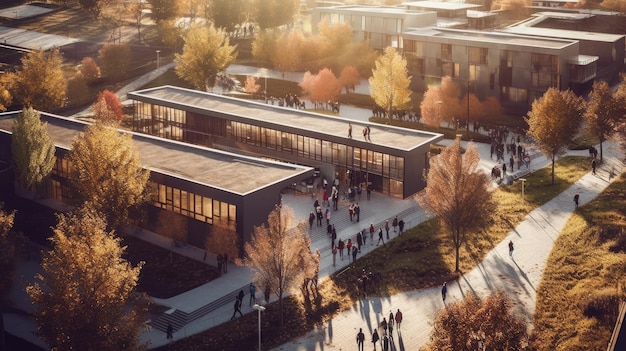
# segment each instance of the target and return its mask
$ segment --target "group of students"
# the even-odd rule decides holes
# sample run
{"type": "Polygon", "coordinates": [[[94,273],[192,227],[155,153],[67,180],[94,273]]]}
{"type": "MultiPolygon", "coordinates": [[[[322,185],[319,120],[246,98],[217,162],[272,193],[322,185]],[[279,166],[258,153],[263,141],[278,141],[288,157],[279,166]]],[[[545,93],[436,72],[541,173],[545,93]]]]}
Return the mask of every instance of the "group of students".
{"type": "MultiPolygon", "coordinates": [[[[382,335],[382,339],[378,332],[379,328],[375,328],[373,332],[371,341],[374,346],[374,350],[376,350],[377,344],[380,342],[383,351],[389,351],[391,342],[393,338],[393,330],[395,325],[399,333],[400,328],[403,318],[402,312],[398,309],[394,316],[393,312],[390,310],[388,322],[386,317],[384,317],[380,325],[382,335]]],[[[359,351],[363,351],[364,349],[365,336],[361,327],[356,337],[357,346],[359,351]]]]}

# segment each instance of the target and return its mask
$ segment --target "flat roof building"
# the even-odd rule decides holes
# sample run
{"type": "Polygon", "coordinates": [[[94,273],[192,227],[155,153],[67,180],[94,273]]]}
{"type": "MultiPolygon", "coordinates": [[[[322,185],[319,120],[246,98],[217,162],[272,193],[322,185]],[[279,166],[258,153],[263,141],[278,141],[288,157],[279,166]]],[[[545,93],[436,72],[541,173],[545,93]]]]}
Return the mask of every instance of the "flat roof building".
{"type": "MultiPolygon", "coordinates": [[[[266,223],[268,215],[281,200],[280,191],[313,175],[314,168],[251,157],[184,143],[144,134],[119,130],[132,135],[133,143],[139,152],[141,162],[150,172],[151,199],[146,218],[141,227],[170,237],[173,230],[177,231],[177,239],[205,249],[207,239],[213,235],[222,235],[226,232],[236,233],[240,253],[244,242],[250,239],[254,227],[266,223]],[[170,223],[178,223],[181,228],[172,228],[170,223]],[[216,226],[224,230],[215,232],[216,226]]],[[[41,112],[41,120],[47,123],[49,133],[56,146],[57,163],[42,190],[45,197],[67,204],[72,203],[72,193],[68,179],[70,164],[63,158],[71,148],[72,142],[89,124],[75,120],[41,112]]],[[[12,158],[11,149],[12,127],[19,112],[0,113],[0,160],[10,162],[12,158]]],[[[211,247],[207,247],[210,252],[221,253],[211,247]]]]}
{"type": "Polygon", "coordinates": [[[239,99],[171,86],[163,86],[129,93],[128,98],[134,100],[132,127],[135,131],[260,157],[302,164],[319,169],[324,177],[338,182],[343,187],[368,186],[372,189],[394,197],[405,198],[415,194],[424,187],[423,173],[428,166],[428,157],[431,144],[443,138],[441,134],[377,124],[358,122],[353,120],[275,106],[253,101],[239,99]],[[363,133],[369,129],[369,137],[365,138],[363,133]],[[348,136],[351,127],[353,136],[348,136]]]}

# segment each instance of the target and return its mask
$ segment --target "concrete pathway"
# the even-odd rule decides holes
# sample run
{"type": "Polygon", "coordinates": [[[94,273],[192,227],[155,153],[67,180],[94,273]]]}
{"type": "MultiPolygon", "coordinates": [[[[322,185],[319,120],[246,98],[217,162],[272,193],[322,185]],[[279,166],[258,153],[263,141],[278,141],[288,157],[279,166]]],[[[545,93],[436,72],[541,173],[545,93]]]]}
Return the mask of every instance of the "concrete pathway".
{"type": "MultiPolygon", "coordinates": [[[[537,288],[540,282],[549,255],[556,239],[574,211],[573,196],[579,192],[582,206],[590,201],[603,191],[615,177],[609,180],[609,169],[602,169],[597,175],[587,174],[565,191],[547,203],[531,212],[504,240],[496,245],[479,265],[456,281],[448,282],[448,296],[445,303],[451,303],[462,299],[469,294],[474,293],[482,297],[499,290],[506,292],[514,300],[514,310],[522,316],[530,325],[534,314],[537,288]],[[513,241],[515,248],[512,258],[508,253],[508,241],[513,241]]],[[[348,350],[355,348],[355,338],[359,328],[363,328],[367,341],[371,340],[371,332],[391,311],[396,312],[399,308],[403,313],[402,328],[399,333],[394,333],[392,350],[416,350],[428,343],[435,316],[446,305],[442,300],[440,287],[429,289],[411,291],[391,296],[373,297],[362,299],[347,310],[299,338],[274,349],[291,351],[348,350]]],[[[615,164],[620,163],[624,159],[622,153],[617,146],[607,145],[608,162],[615,164]]],[[[571,152],[583,156],[586,152],[571,152]]],[[[366,343],[367,348],[371,349],[371,343],[366,343]]]]}

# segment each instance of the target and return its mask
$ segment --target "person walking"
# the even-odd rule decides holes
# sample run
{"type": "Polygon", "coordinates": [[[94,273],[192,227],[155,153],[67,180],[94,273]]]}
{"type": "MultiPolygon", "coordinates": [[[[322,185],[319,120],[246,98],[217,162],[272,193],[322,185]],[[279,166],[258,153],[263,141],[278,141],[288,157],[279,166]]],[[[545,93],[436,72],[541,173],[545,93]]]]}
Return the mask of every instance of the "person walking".
{"type": "Polygon", "coordinates": [[[231,318],[231,320],[235,319],[236,314],[239,313],[241,318],[243,316],[240,308],[241,304],[241,302],[239,298],[238,297],[235,301],[234,306],[234,310],[233,314],[231,318]]]}
{"type": "Polygon", "coordinates": [[[369,185],[368,185],[366,189],[367,199],[368,200],[372,199],[371,198],[371,189],[369,185]]]}
{"type": "Polygon", "coordinates": [[[357,334],[356,338],[357,346],[358,351],[364,351],[364,344],[365,336],[363,332],[362,333],[362,328],[360,328],[358,333],[357,334]]]}
{"type": "Polygon", "coordinates": [[[346,243],[347,253],[348,256],[350,256],[352,247],[353,245],[351,240],[350,237],[346,243]]]}
{"type": "Polygon", "coordinates": [[[447,293],[447,289],[446,282],[444,282],[442,288],[441,292],[443,301],[445,303],[447,293]]]}
{"type": "Polygon", "coordinates": [[[245,295],[244,291],[242,290],[244,289],[241,289],[238,294],[237,298],[240,302],[240,306],[242,302],[245,295]]]}
{"type": "Polygon", "coordinates": [[[387,334],[388,324],[385,317],[384,316],[382,323],[381,321],[381,325],[380,325],[383,330],[383,335],[387,334]]]}
{"type": "Polygon", "coordinates": [[[382,226],[379,230],[379,231],[378,235],[379,239],[376,246],[378,246],[382,240],[383,245],[385,244],[384,240],[382,226]]]}
{"type": "Polygon", "coordinates": [[[336,267],[336,255],[338,250],[337,250],[336,246],[333,246],[332,249],[333,263],[333,267],[336,267]]]}
{"type": "Polygon", "coordinates": [[[372,335],[372,342],[374,346],[374,350],[376,350],[376,345],[377,343],[380,339],[376,328],[375,328],[372,335]]]}
{"type": "Polygon", "coordinates": [[[397,326],[398,332],[399,332],[401,325],[403,317],[403,316],[402,312],[398,309],[395,315],[395,321],[397,326]]]}
{"type": "Polygon", "coordinates": [[[389,221],[387,219],[385,222],[385,226],[386,236],[387,240],[389,240],[389,229],[390,229],[389,225],[389,221]]]}
{"type": "Polygon", "coordinates": [[[310,229],[312,229],[314,221],[315,221],[315,216],[313,212],[310,212],[309,219],[310,229]]]}
{"type": "Polygon", "coordinates": [[[361,247],[363,244],[363,236],[361,232],[359,231],[356,236],[357,241],[357,245],[358,251],[359,252],[361,251],[361,247]]]}
{"type": "Polygon", "coordinates": [[[325,214],[326,222],[328,226],[330,224],[331,214],[330,210],[327,207],[325,214]]]}
{"type": "Polygon", "coordinates": [[[249,286],[249,294],[250,292],[249,305],[251,306],[254,304],[256,304],[256,286],[251,282],[249,286]]]}
{"type": "Polygon", "coordinates": [[[398,223],[399,233],[399,235],[402,235],[403,233],[404,228],[405,224],[406,223],[402,220],[404,219],[400,219],[398,223]]]}
{"type": "Polygon", "coordinates": [[[579,193],[576,193],[573,199],[573,200],[575,204],[575,208],[578,208],[579,204],[579,197],[580,199],[579,193]]]}
{"type": "Polygon", "coordinates": [[[340,238],[337,245],[339,250],[340,258],[342,261],[343,259],[343,255],[345,244],[344,246],[344,241],[340,238]]]}
{"type": "Polygon", "coordinates": [[[348,130],[348,138],[352,138],[352,127],[351,123],[349,123],[348,130]]]}
{"type": "Polygon", "coordinates": [[[514,245],[512,241],[511,239],[508,245],[509,249],[509,256],[512,258],[513,253],[514,249],[514,245]]]}
{"type": "Polygon", "coordinates": [[[374,224],[370,224],[369,233],[370,231],[370,237],[371,245],[373,245],[373,238],[375,230],[374,226],[372,225],[374,224]]]}
{"type": "Polygon", "coordinates": [[[171,324],[172,323],[168,323],[166,331],[166,336],[167,340],[171,342],[173,339],[173,328],[171,324]]]}
{"type": "Polygon", "coordinates": [[[596,173],[596,161],[595,157],[592,161],[591,166],[592,170],[592,174],[595,175],[596,173]]]}
{"type": "Polygon", "coordinates": [[[332,225],[331,236],[331,247],[335,246],[335,241],[337,238],[337,233],[334,224],[332,225]]]}
{"type": "Polygon", "coordinates": [[[361,233],[362,233],[363,245],[364,246],[366,245],[367,233],[366,227],[365,229],[363,229],[361,233]]]}
{"type": "Polygon", "coordinates": [[[394,233],[396,232],[396,229],[398,225],[398,220],[397,216],[395,216],[392,222],[392,225],[394,233]]]}
{"type": "Polygon", "coordinates": [[[383,335],[382,346],[383,351],[389,351],[389,338],[387,334],[388,333],[384,333],[383,335]]]}
{"type": "Polygon", "coordinates": [[[358,250],[356,246],[353,246],[352,249],[352,262],[355,263],[356,263],[356,261],[358,250]]]}

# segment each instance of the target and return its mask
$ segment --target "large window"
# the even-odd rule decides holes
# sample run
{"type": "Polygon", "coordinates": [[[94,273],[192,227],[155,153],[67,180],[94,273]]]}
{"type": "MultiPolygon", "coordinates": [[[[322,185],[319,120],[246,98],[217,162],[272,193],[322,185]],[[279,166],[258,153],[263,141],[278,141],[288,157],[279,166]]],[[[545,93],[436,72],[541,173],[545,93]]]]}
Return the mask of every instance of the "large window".
{"type": "Polygon", "coordinates": [[[186,191],[161,184],[150,182],[149,185],[153,190],[152,204],[157,207],[164,209],[211,224],[215,224],[218,221],[229,226],[236,226],[236,206],[228,203],[202,196],[186,191]]]}
{"type": "Polygon", "coordinates": [[[479,65],[487,65],[488,48],[485,48],[469,47],[468,50],[468,56],[469,62],[470,64],[479,65]]]}
{"type": "Polygon", "coordinates": [[[452,45],[450,44],[441,44],[441,59],[444,61],[451,61],[452,59],[452,45]]]}

